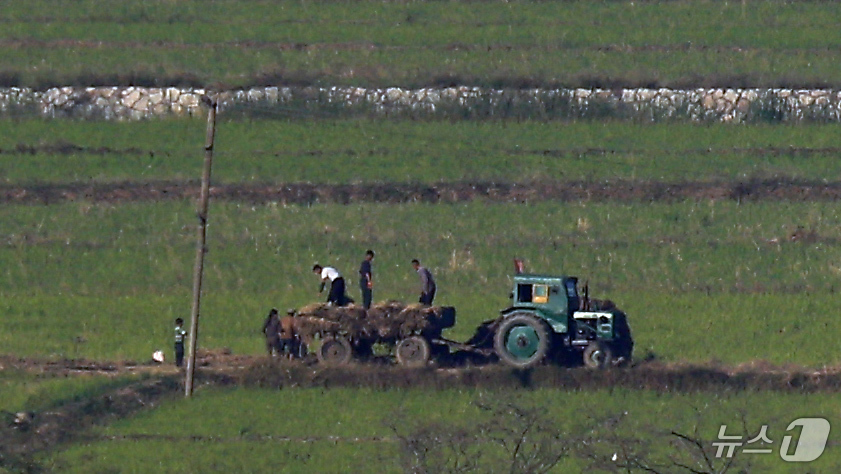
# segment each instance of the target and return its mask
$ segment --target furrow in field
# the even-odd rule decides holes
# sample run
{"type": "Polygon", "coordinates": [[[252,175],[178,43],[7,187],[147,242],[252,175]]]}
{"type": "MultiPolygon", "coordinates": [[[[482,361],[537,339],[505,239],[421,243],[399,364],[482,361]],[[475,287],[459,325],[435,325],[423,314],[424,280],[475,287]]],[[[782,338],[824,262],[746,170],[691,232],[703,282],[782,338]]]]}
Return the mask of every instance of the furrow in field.
{"type": "MultiPolygon", "coordinates": [[[[695,156],[748,155],[758,158],[786,156],[797,157],[806,157],[817,155],[841,154],[841,147],[804,147],[792,146],[778,147],[726,147],[710,148],[650,150],[591,147],[549,148],[530,149],[521,147],[499,150],[500,154],[511,156],[532,156],[539,155],[553,157],[578,156],[578,157],[593,156],[655,154],[661,156],[695,156]]],[[[19,143],[13,147],[0,148],[0,155],[20,156],[42,154],[63,156],[82,155],[93,155],[97,156],[112,155],[121,156],[125,155],[172,156],[174,152],[161,149],[144,149],[136,147],[118,148],[103,146],[88,146],[63,142],[33,144],[19,143]]],[[[355,149],[351,147],[329,150],[318,149],[292,150],[250,150],[246,153],[253,156],[272,156],[276,157],[295,156],[317,157],[326,156],[386,156],[395,152],[387,148],[355,149]]]]}
{"type": "Polygon", "coordinates": [[[118,49],[151,48],[170,50],[231,48],[253,50],[300,51],[325,50],[348,51],[426,51],[431,50],[452,51],[585,51],[607,53],[681,53],[692,52],[766,54],[778,53],[783,51],[793,54],[816,54],[838,52],[841,48],[828,46],[811,48],[772,48],[749,46],[719,45],[707,45],[688,42],[676,44],[644,44],[640,45],[618,44],[598,44],[592,45],[559,43],[543,44],[485,43],[487,44],[451,42],[438,44],[414,45],[397,45],[379,44],[368,41],[320,42],[300,42],[278,41],[243,40],[212,42],[197,42],[162,40],[134,41],[108,41],[65,38],[48,40],[34,39],[0,38],[0,47],[7,49],[44,48],[118,49]]]}
{"type": "MultiPolygon", "coordinates": [[[[276,184],[222,184],[213,186],[210,193],[213,199],[256,204],[273,203],[307,205],[321,203],[347,204],[373,202],[380,203],[454,203],[478,200],[497,202],[537,202],[550,201],[573,202],[675,202],[691,200],[776,201],[791,201],[800,202],[841,200],[841,182],[801,181],[789,179],[770,179],[720,182],[689,181],[679,182],[617,180],[613,181],[554,181],[515,183],[493,182],[449,182],[433,184],[398,183],[324,184],[302,183],[276,184]]],[[[200,194],[200,184],[194,181],[130,182],[98,184],[53,184],[22,186],[0,185],[0,203],[49,204],[77,201],[108,202],[133,202],[194,199],[200,194]]]]}

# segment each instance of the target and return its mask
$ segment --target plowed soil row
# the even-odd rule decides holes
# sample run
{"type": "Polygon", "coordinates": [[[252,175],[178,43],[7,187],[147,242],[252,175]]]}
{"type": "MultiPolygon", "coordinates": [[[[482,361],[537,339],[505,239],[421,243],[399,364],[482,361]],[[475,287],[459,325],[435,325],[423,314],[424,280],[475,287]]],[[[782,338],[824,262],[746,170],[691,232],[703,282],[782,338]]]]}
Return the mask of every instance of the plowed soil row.
{"type": "Polygon", "coordinates": [[[672,365],[653,362],[638,363],[631,367],[597,371],[581,368],[568,368],[556,366],[543,366],[527,371],[515,370],[500,364],[466,367],[407,369],[389,364],[360,364],[336,368],[315,368],[303,364],[258,362],[237,373],[224,373],[224,378],[216,377],[216,383],[233,383],[239,385],[273,388],[290,387],[352,387],[380,389],[450,389],[454,387],[489,389],[496,388],[515,389],[556,388],[576,390],[592,390],[622,388],[668,392],[773,391],[803,393],[828,392],[841,392],[841,371],[833,369],[814,371],[803,368],[788,369],[758,366],[738,368],[680,364],[672,365]]]}
{"type": "MultiPolygon", "coordinates": [[[[111,155],[121,156],[125,155],[171,156],[170,151],[153,149],[97,147],[86,146],[64,141],[57,141],[53,143],[43,143],[33,144],[19,143],[14,147],[0,149],[0,155],[27,155],[44,154],[66,156],[85,154],[98,156],[111,155]]],[[[777,157],[782,156],[806,158],[815,155],[841,155],[841,147],[790,147],[738,147],[659,150],[657,155],[670,156],[693,156],[746,154],[758,157],[777,157]]],[[[509,156],[524,156],[539,155],[555,157],[575,156],[582,157],[622,156],[639,154],[639,150],[586,147],[578,148],[538,149],[514,148],[500,151],[509,156]]],[[[376,148],[365,150],[349,148],[333,150],[252,150],[247,153],[251,155],[266,155],[278,157],[293,156],[319,157],[324,156],[384,156],[393,152],[386,148],[376,148]]]]}
{"type": "MultiPolygon", "coordinates": [[[[841,182],[800,181],[787,179],[751,181],[713,182],[688,181],[684,182],[634,181],[619,180],[610,182],[588,181],[553,181],[522,183],[476,182],[456,182],[432,184],[386,183],[329,185],[325,184],[297,183],[276,185],[260,184],[225,184],[213,186],[210,193],[213,199],[254,204],[270,203],[293,204],[339,203],[346,204],[371,202],[396,204],[413,202],[434,203],[455,203],[476,200],[495,202],[538,202],[542,201],[591,202],[607,201],[670,202],[693,200],[776,201],[841,201],[841,182]]],[[[192,199],[199,197],[200,183],[191,182],[127,182],[107,184],[58,184],[23,186],[0,186],[0,204],[52,204],[76,201],[105,202],[135,202],[192,199]]]]}
{"type": "MultiPolygon", "coordinates": [[[[684,43],[676,44],[658,44],[632,45],[621,44],[581,45],[551,44],[547,45],[527,44],[516,45],[503,43],[491,44],[451,43],[436,45],[407,46],[403,45],[385,45],[366,42],[345,42],[323,43],[264,41],[247,40],[197,43],[162,40],[138,41],[102,41],[78,39],[63,39],[49,40],[0,38],[0,47],[7,49],[40,48],[76,48],[91,49],[114,48],[151,48],[172,50],[195,49],[217,49],[221,47],[246,49],[251,50],[260,49],[282,51],[338,50],[343,51],[399,51],[422,50],[463,51],[588,51],[625,53],[648,52],[670,53],[691,51],[725,53],[751,53],[778,52],[782,49],[748,46],[710,45],[684,43]]],[[[787,48],[783,51],[794,53],[814,53],[837,52],[839,48],[826,46],[817,48],[787,48]]]]}

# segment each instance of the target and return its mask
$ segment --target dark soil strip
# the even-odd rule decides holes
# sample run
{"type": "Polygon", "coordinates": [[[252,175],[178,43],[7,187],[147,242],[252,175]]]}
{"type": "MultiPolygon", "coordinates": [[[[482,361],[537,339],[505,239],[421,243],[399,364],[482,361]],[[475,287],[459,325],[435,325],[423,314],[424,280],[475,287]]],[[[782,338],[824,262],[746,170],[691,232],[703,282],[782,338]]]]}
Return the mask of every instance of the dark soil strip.
{"type": "MultiPolygon", "coordinates": [[[[740,147],[718,148],[657,150],[656,155],[661,156],[715,156],[748,155],[754,158],[773,157],[808,158],[813,156],[832,155],[841,155],[841,147],[810,148],[789,146],[790,147],[758,147],[746,148],[740,147]]],[[[643,155],[650,155],[652,151],[648,150],[594,148],[527,149],[520,148],[501,150],[501,155],[514,156],[579,157],[577,158],[592,157],[643,155]]],[[[395,151],[387,148],[355,149],[348,149],[279,151],[271,150],[256,150],[244,152],[222,153],[236,156],[245,155],[253,156],[266,155],[277,157],[301,157],[346,156],[350,157],[363,156],[386,156],[395,154],[395,151]]],[[[14,149],[4,150],[0,148],[0,153],[14,153],[14,149]]],[[[150,150],[147,153],[153,156],[156,152],[150,150]]],[[[134,149],[129,149],[126,153],[132,153],[134,149]]],[[[114,150],[116,154],[121,150],[114,150]]],[[[25,145],[17,146],[26,148],[25,145]]],[[[95,148],[92,153],[97,153],[95,148]]]]}
{"type": "MultiPolygon", "coordinates": [[[[396,204],[417,202],[424,203],[457,203],[475,200],[518,203],[552,201],[569,202],[675,202],[696,200],[767,201],[790,201],[801,202],[841,200],[841,182],[800,181],[785,179],[721,182],[692,182],[631,181],[621,180],[609,182],[589,181],[556,181],[521,183],[477,182],[456,182],[433,184],[393,183],[349,184],[334,185],[299,183],[281,185],[251,184],[225,184],[213,186],[211,192],[212,199],[253,204],[271,203],[306,205],[329,203],[347,204],[371,202],[396,204]]],[[[0,185],[0,204],[53,204],[78,201],[97,202],[134,202],[193,199],[199,197],[200,185],[196,182],[124,182],[111,184],[55,184],[24,186],[0,185]]]]}
{"type": "MultiPolygon", "coordinates": [[[[758,147],[744,148],[740,147],[716,148],[657,150],[657,156],[710,156],[749,155],[756,158],[765,157],[776,157],[805,158],[824,155],[841,155],[841,147],[829,147],[817,148],[788,146],[790,147],[758,147]]],[[[66,156],[73,155],[113,155],[171,156],[171,151],[165,151],[132,147],[123,149],[118,148],[85,146],[63,141],[52,143],[32,145],[19,142],[14,148],[0,148],[0,155],[31,155],[40,154],[66,156]]],[[[591,157],[641,155],[651,153],[647,150],[596,148],[584,148],[532,149],[515,148],[502,151],[504,155],[513,156],[582,157],[591,157]]],[[[347,149],[282,151],[276,150],[253,150],[241,153],[237,152],[227,154],[237,155],[288,157],[357,156],[387,156],[396,152],[387,148],[358,149],[346,148],[347,149]]]]}
{"type": "Polygon", "coordinates": [[[764,47],[692,44],[656,44],[636,45],[614,44],[595,45],[523,44],[514,45],[502,43],[492,44],[457,43],[411,46],[399,45],[379,45],[365,41],[353,42],[318,43],[261,41],[248,40],[194,43],[179,41],[156,40],[144,41],[102,41],[79,39],[61,39],[49,40],[0,38],[0,47],[7,49],[38,48],[78,48],[91,49],[114,48],[118,49],[135,48],[149,48],[175,50],[186,49],[217,49],[221,47],[246,49],[251,50],[259,49],[287,51],[339,50],[344,51],[400,51],[423,50],[462,51],[589,51],[622,53],[622,54],[647,52],[670,53],[684,53],[692,51],[723,53],[771,53],[783,51],[804,54],[834,53],[840,50],[836,47],[772,49],[764,47]]]}
{"type": "MultiPolygon", "coordinates": [[[[837,147],[813,148],[788,146],[790,147],[757,147],[745,148],[739,147],[721,148],[657,150],[657,155],[674,156],[693,156],[697,155],[706,156],[750,155],[754,157],[809,157],[815,155],[841,155],[841,148],[837,147]]],[[[649,150],[640,150],[593,148],[571,148],[569,149],[539,149],[535,150],[521,149],[508,150],[508,155],[540,155],[556,157],[576,156],[605,156],[616,155],[620,156],[631,155],[649,154],[649,150]]]]}
{"type": "Polygon", "coordinates": [[[35,371],[39,373],[64,376],[74,373],[82,373],[102,375],[119,375],[134,371],[140,371],[156,366],[151,363],[141,364],[136,362],[128,361],[119,363],[104,361],[103,362],[84,359],[50,359],[44,360],[0,355],[0,370],[26,371],[30,372],[35,371]]]}
{"type": "Polygon", "coordinates": [[[226,380],[217,378],[216,383],[275,388],[302,387],[354,387],[380,389],[450,389],[455,388],[507,389],[560,388],[571,390],[592,390],[622,388],[673,393],[751,391],[772,391],[802,393],[828,392],[832,393],[841,391],[841,372],[809,372],[802,369],[791,371],[756,369],[735,372],[707,366],[669,366],[657,363],[643,363],[635,367],[600,371],[578,368],[573,369],[547,365],[528,371],[519,371],[496,364],[475,368],[410,370],[388,365],[362,364],[349,367],[315,369],[301,365],[280,366],[270,363],[256,364],[226,380]]]}
{"type": "Polygon", "coordinates": [[[33,155],[38,154],[61,155],[73,155],[82,154],[103,156],[106,155],[145,155],[154,156],[156,152],[149,150],[143,150],[138,148],[116,149],[108,147],[91,147],[62,142],[36,145],[19,144],[12,148],[6,149],[0,148],[0,155],[33,155]]]}
{"type": "Polygon", "coordinates": [[[176,442],[181,441],[222,443],[263,442],[296,443],[315,443],[320,442],[343,443],[391,443],[399,441],[396,437],[374,436],[368,437],[334,436],[311,436],[299,437],[259,434],[246,434],[240,437],[203,436],[199,435],[184,436],[141,434],[83,437],[85,441],[92,442],[103,440],[108,441],[163,441],[176,442]]]}

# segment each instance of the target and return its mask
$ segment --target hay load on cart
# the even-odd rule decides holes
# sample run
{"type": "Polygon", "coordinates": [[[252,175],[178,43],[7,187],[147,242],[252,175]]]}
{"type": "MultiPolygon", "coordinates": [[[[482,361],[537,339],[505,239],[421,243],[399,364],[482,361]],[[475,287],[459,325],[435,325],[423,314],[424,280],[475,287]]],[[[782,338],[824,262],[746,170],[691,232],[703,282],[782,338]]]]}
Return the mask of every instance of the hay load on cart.
{"type": "Polygon", "coordinates": [[[455,308],[435,306],[429,307],[418,304],[408,304],[397,301],[388,301],[373,305],[367,312],[363,307],[354,305],[338,307],[320,303],[308,305],[299,310],[297,318],[297,332],[304,341],[321,340],[318,357],[321,362],[333,365],[341,365],[349,362],[353,356],[364,358],[371,355],[373,344],[378,343],[394,346],[394,353],[400,365],[421,366],[426,364],[434,351],[449,349],[436,347],[432,341],[441,337],[441,332],[455,324],[455,308]]]}

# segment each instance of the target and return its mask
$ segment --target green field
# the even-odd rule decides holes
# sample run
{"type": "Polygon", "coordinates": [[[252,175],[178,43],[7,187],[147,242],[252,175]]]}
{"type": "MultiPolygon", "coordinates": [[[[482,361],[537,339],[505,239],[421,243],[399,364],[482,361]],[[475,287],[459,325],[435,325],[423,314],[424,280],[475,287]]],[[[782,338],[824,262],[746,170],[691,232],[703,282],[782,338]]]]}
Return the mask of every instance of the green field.
{"type": "MultiPolygon", "coordinates": [[[[681,123],[639,124],[624,122],[459,121],[455,122],[370,119],[329,119],[223,120],[218,125],[213,178],[214,183],[431,183],[461,181],[529,182],[630,180],[679,182],[692,181],[743,181],[779,178],[798,180],[832,180],[841,174],[841,138],[832,124],[730,126],[725,124],[705,125],[681,123]]],[[[19,185],[199,180],[205,124],[199,120],[168,120],[127,123],[28,120],[0,122],[0,184],[19,185]]]]}
{"type": "MultiPolygon", "coordinates": [[[[839,215],[834,200],[738,200],[624,201],[619,197],[602,201],[495,202],[478,199],[449,204],[375,203],[293,205],[213,200],[211,204],[200,347],[256,355],[264,350],[259,328],[269,307],[299,307],[320,298],[310,267],[316,262],[336,264],[350,279],[355,297],[354,272],[366,248],[377,250],[375,299],[414,299],[417,281],[407,262],[417,256],[433,270],[439,283],[438,302],[458,307],[458,324],[446,335],[459,341],[468,338],[477,325],[507,305],[512,258],[522,257],[532,271],[573,273],[589,281],[593,297],[612,299],[629,314],[639,360],[734,366],[764,361],[777,366],[838,367],[837,345],[829,335],[838,333],[839,215]]],[[[733,183],[771,178],[830,183],[837,172],[837,135],[831,125],[717,125],[494,121],[482,122],[392,121],[361,119],[283,120],[225,120],[220,123],[213,176],[222,183],[441,183],[480,180],[519,183],[588,181],[609,187],[612,180],[733,183]]],[[[95,202],[81,199],[44,205],[9,202],[0,207],[0,343],[4,354],[36,358],[148,361],[155,349],[170,350],[171,321],[189,314],[196,220],[194,203],[188,200],[95,202]]],[[[192,464],[206,470],[283,466],[282,470],[363,471],[374,465],[388,472],[406,469],[399,441],[324,441],[320,436],[391,436],[383,420],[391,407],[403,405],[417,418],[434,422],[441,413],[454,413],[454,424],[410,427],[413,435],[434,428],[450,436],[474,419],[476,391],[459,392],[272,389],[203,392],[194,405],[172,399],[161,407],[76,435],[75,441],[26,459],[50,470],[78,472],[178,470],[192,464]],[[273,403],[300,412],[300,420],[277,429],[266,424],[283,416],[252,419],[236,410],[271,410],[273,403]],[[217,415],[164,429],[169,418],[192,419],[191,410],[217,415]],[[429,399],[448,407],[431,416],[416,404],[429,399]],[[320,439],[307,444],[273,438],[311,436],[320,439]],[[314,399],[328,415],[307,412],[314,399]],[[349,400],[375,400],[378,411],[349,400]],[[339,408],[356,423],[330,413],[339,408]],[[201,457],[183,455],[198,446],[201,457]]],[[[0,163],[6,187],[33,191],[54,185],[196,181],[205,122],[198,120],[122,123],[23,120],[2,122],[0,163]]],[[[543,388],[538,395],[516,392],[540,406],[559,406],[546,400],[571,399],[571,404],[554,415],[560,420],[579,420],[562,410],[583,411],[595,399],[602,408],[588,417],[643,407],[627,426],[625,443],[648,445],[646,454],[670,463],[669,430],[689,430],[702,400],[714,407],[701,432],[709,448],[718,425],[740,419],[742,411],[756,424],[772,424],[774,442],[796,414],[834,417],[827,395],[756,393],[655,394],[625,389],[616,394],[543,388]]],[[[28,374],[3,372],[1,410],[42,410],[121,386],[123,380],[37,378],[28,374]]],[[[739,459],[756,469],[786,472],[776,453],[739,459]]],[[[569,472],[588,469],[588,462],[570,454],[557,469],[569,472]]],[[[811,467],[820,471],[839,464],[832,448],[811,467]]],[[[585,436],[587,428],[560,423],[570,436],[585,436]]],[[[7,462],[0,471],[22,469],[7,462]]]]}
{"type": "MultiPolygon", "coordinates": [[[[376,299],[414,299],[417,280],[407,263],[419,256],[438,277],[440,303],[458,307],[460,323],[451,331],[454,337],[466,340],[477,324],[506,306],[511,260],[520,256],[533,271],[572,273],[590,281],[593,296],[611,298],[629,313],[640,351],[650,351],[667,360],[740,362],[755,359],[811,365],[838,364],[836,344],[813,344],[818,336],[837,329],[836,307],[839,215],[833,203],[794,203],[564,204],[492,204],[477,202],[455,205],[385,204],[297,206],[214,204],[210,215],[209,252],[206,263],[203,344],[248,353],[260,351],[259,326],[269,307],[299,307],[320,297],[310,268],[314,262],[334,264],[354,281],[353,273],[366,247],[378,250],[376,299]],[[788,236],[800,226],[815,232],[814,242],[789,241],[788,236]]],[[[4,206],[0,212],[8,233],[0,254],[4,318],[0,338],[10,354],[142,359],[167,341],[171,319],[189,313],[195,223],[191,203],[88,204],[83,202],[48,206],[4,206]],[[37,346],[28,342],[40,334],[37,346]],[[54,329],[43,334],[44,324],[54,329]]]]}
{"type": "MultiPolygon", "coordinates": [[[[536,390],[514,394],[495,391],[440,390],[382,391],[359,389],[299,390],[209,389],[189,401],[167,401],[156,409],[93,431],[87,443],[56,452],[45,461],[46,466],[64,472],[102,472],[121,465],[121,472],[244,470],[278,469],[285,472],[366,472],[374,462],[381,472],[402,472],[416,459],[399,437],[415,439],[415,448],[429,449],[424,467],[442,473],[456,460],[460,442],[470,446],[470,455],[481,472],[507,472],[513,461],[493,438],[513,440],[517,433],[507,432],[529,428],[530,442],[547,442],[547,452],[565,454],[552,472],[606,471],[611,455],[624,449],[670,472],[677,471],[671,460],[703,468],[691,446],[680,443],[671,431],[714,442],[721,424],[728,424],[727,434],[755,433],[765,424],[772,454],[736,454],[736,469],[783,472],[793,465],[782,462],[778,454],[787,423],[797,418],[834,411],[834,395],[785,395],[764,393],[706,394],[668,394],[626,390],[583,392],[560,390],[536,390]],[[466,443],[470,435],[488,438],[466,443]],[[528,424],[537,413],[541,422],[536,425],[528,424]],[[637,444],[641,434],[646,441],[637,444]]],[[[830,449],[808,468],[825,473],[841,466],[837,450],[830,449]]],[[[535,452],[532,445],[524,444],[521,459],[535,452]]],[[[834,446],[838,435],[830,434],[829,444],[834,446]]],[[[710,457],[717,450],[708,445],[710,457]]],[[[721,468],[724,460],[714,459],[721,468]]]]}
{"type": "MultiPolygon", "coordinates": [[[[650,375],[649,369],[684,367],[678,377],[707,377],[753,366],[757,390],[680,382],[654,391],[626,388],[575,390],[538,368],[536,388],[425,387],[380,389],[261,383],[259,370],[275,370],[268,362],[218,375],[203,370],[195,399],[181,399],[172,367],[146,368],[146,375],[92,376],[61,369],[64,359],[146,363],[155,349],[171,350],[172,319],[189,316],[197,218],[192,200],[118,196],[134,185],[193,187],[199,178],[205,131],[203,118],[124,122],[3,118],[0,124],[0,472],[258,472],[353,472],[538,471],[515,465],[498,442],[528,424],[542,447],[566,454],[552,472],[642,472],[644,460],[658,472],[685,471],[676,462],[704,472],[723,465],[705,466],[672,432],[688,434],[710,451],[721,423],[743,435],[768,424],[773,454],[739,456],[731,472],[836,472],[841,464],[835,431],[822,458],[800,467],[781,462],[779,452],[786,425],[798,417],[839,418],[835,393],[809,393],[814,371],[838,369],[841,217],[835,194],[841,169],[841,141],[836,124],[762,122],[735,124],[652,123],[613,117],[527,116],[372,117],[364,112],[253,104],[219,114],[213,183],[254,188],[299,184],[399,187],[500,183],[533,192],[527,198],[506,200],[474,194],[445,203],[329,199],[300,205],[272,199],[214,199],[210,210],[199,348],[257,356],[265,351],[260,328],[268,308],[299,307],[321,298],[312,264],[334,264],[350,279],[350,295],[357,297],[355,271],[366,249],[374,248],[375,299],[415,300],[418,283],[408,261],[417,257],[433,271],[440,286],[436,302],[457,307],[457,325],[445,335],[461,341],[508,304],[513,257],[525,259],[528,270],[579,275],[596,298],[610,298],[629,315],[639,367],[605,374],[650,375]],[[718,196],[613,195],[575,200],[540,194],[543,185],[607,191],[623,183],[631,193],[637,186],[718,186],[718,196]],[[118,404],[142,383],[161,381],[166,393],[128,408],[118,404]],[[17,411],[33,411],[36,420],[54,418],[60,426],[26,434],[12,422],[17,411]],[[111,200],[67,196],[90,186],[117,188],[111,200]],[[732,190],[767,182],[766,193],[741,200],[732,190]],[[66,436],[45,447],[24,442],[57,433],[66,436]],[[768,367],[785,387],[760,382],[768,367]],[[621,468],[614,456],[639,463],[621,468]]],[[[150,1],[39,0],[0,3],[0,86],[183,85],[230,87],[299,85],[541,87],[829,87],[839,85],[839,4],[834,2],[732,1],[409,2],[216,0],[150,1]]]]}
{"type": "Polygon", "coordinates": [[[42,409],[92,397],[117,387],[123,386],[138,380],[139,377],[125,376],[114,378],[86,376],[71,378],[64,376],[55,376],[44,374],[38,377],[34,377],[30,374],[22,371],[4,370],[0,372],[0,409],[7,412],[42,409]]]}
{"type": "Polygon", "coordinates": [[[835,19],[839,17],[839,6],[832,2],[745,1],[595,2],[375,2],[371,1],[267,2],[261,0],[179,1],[114,1],[105,11],[97,1],[40,1],[0,5],[4,26],[0,35],[0,70],[6,83],[39,87],[69,84],[217,84],[239,86],[276,81],[374,86],[419,86],[456,81],[477,85],[525,85],[529,84],[694,86],[699,84],[771,86],[783,84],[800,86],[838,83],[839,67],[833,51],[841,42],[835,19]]]}

